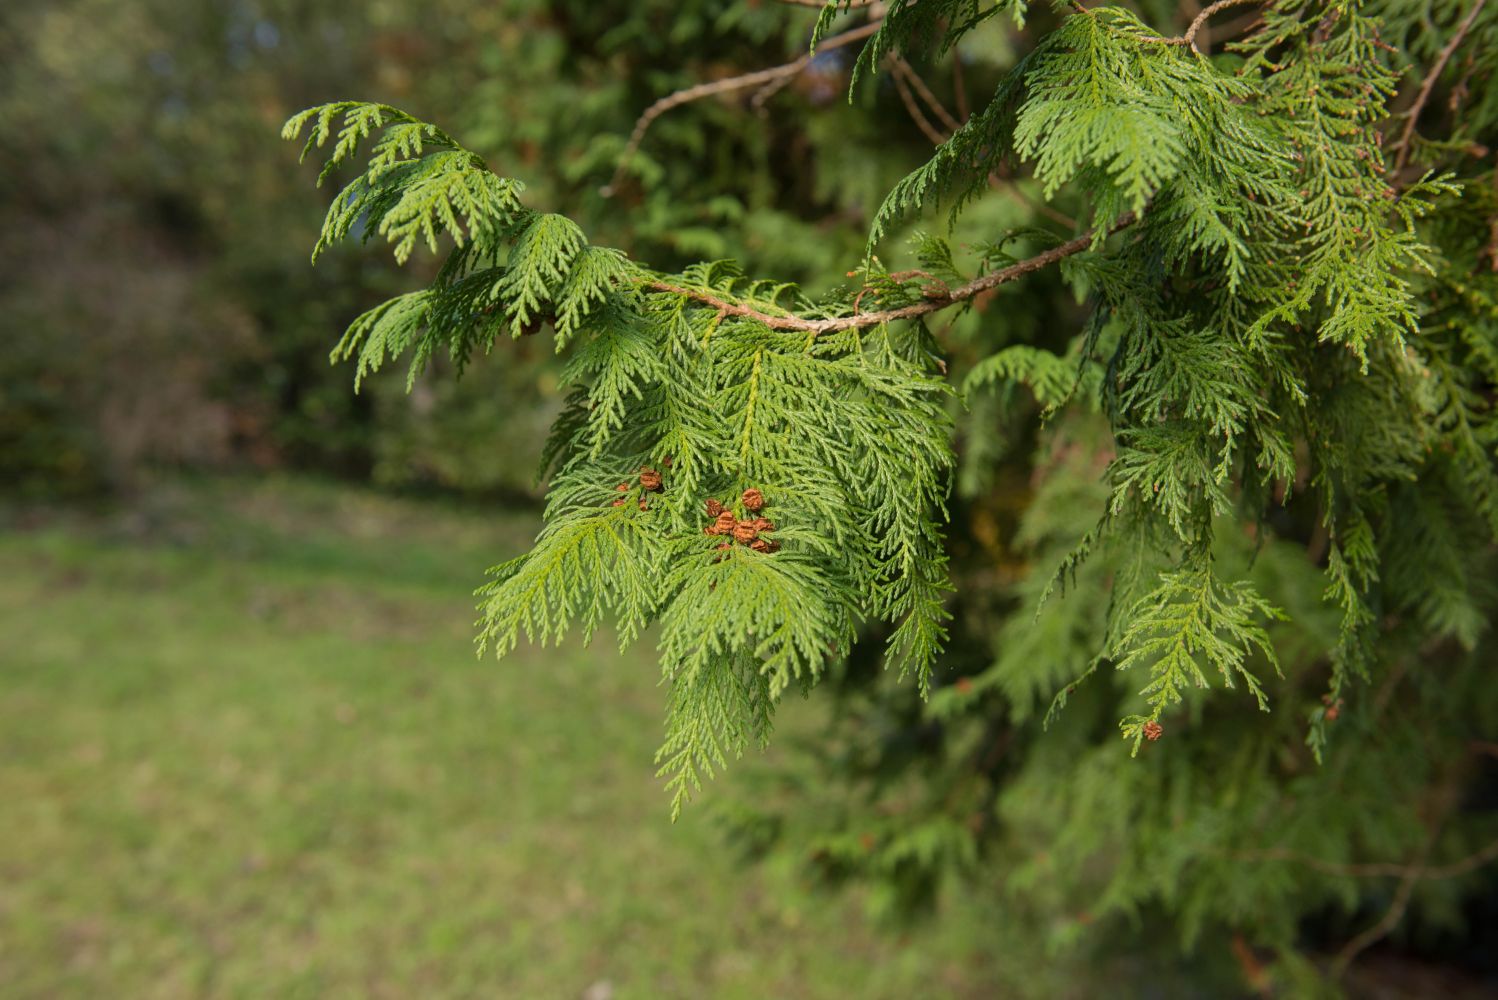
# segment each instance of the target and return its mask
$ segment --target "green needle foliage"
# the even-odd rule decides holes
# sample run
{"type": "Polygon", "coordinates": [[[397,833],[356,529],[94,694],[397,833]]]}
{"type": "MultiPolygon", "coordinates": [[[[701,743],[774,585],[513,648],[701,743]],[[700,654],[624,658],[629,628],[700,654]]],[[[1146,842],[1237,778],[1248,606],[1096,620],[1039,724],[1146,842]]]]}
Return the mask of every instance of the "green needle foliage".
{"type": "MultiPolygon", "coordinates": [[[[1493,400],[1498,389],[1498,245],[1491,168],[1474,165],[1498,118],[1490,84],[1495,16],[1444,4],[1437,47],[1396,4],[1278,0],[1216,56],[1120,7],[1032,9],[1014,0],[892,0],[858,62],[870,76],[894,53],[952,53],[996,15],[1042,27],[991,96],[872,213],[869,255],[819,299],[716,260],[667,274],[593,243],[570,219],[524,207],[522,189],[441,130],[387,106],[342,102],[302,112],[285,129],[330,152],[322,177],[355,175],[334,199],[317,249],[353,235],[387,240],[400,261],[422,245],[444,257],[433,283],[360,316],[334,352],[363,375],[404,354],[415,374],[440,352],[461,365],[501,340],[552,329],[573,392],[548,445],[546,523],[530,553],[495,569],[482,594],[481,643],[499,652],[609,625],[625,645],[653,626],[670,695],[660,764],[677,810],[714,770],[769,736],[775,702],[790,685],[855,675],[870,646],[928,702],[912,709],[877,685],[866,702],[938,724],[947,751],[870,751],[925,788],[877,823],[850,804],[804,835],[831,868],[870,871],[907,903],[928,893],[935,873],[974,864],[981,846],[1046,841],[1077,873],[1033,894],[1059,905],[1089,890],[1101,913],[1163,902],[1192,934],[1214,920],[1237,926],[1281,905],[1288,919],[1259,921],[1259,941],[1285,945],[1297,915],[1323,898],[1280,877],[1250,884],[1198,859],[1246,848],[1280,814],[1293,857],[1348,858],[1409,844],[1409,818],[1355,825],[1316,806],[1285,814],[1281,788],[1344,789],[1419,746],[1420,721],[1390,732],[1388,701],[1418,660],[1439,653],[1476,719],[1496,711],[1472,686],[1488,622],[1498,497],[1493,400]],[[943,205],[958,224],[1021,172],[1080,225],[1029,229],[968,244],[916,233],[911,271],[881,262],[904,221],[943,205]],[[1070,734],[1040,735],[1022,767],[981,748],[1033,721],[1045,701],[1070,734]],[[1167,731],[1177,738],[1137,760],[1080,735],[1101,710],[1136,754],[1167,731]],[[1463,107],[1442,137],[1420,138],[1447,113],[1412,96],[1428,72],[1463,107]],[[1027,310],[1051,317],[1038,334],[1019,317],[1027,310]],[[1005,509],[1000,482],[1028,482],[1005,509]],[[965,334],[935,325],[968,312],[965,334]],[[1207,719],[1235,735],[1215,743],[1207,719]]],[[[1453,768],[1466,719],[1399,786],[1411,795],[1453,768]]],[[[829,1],[819,35],[857,8],[829,1]]],[[[875,803],[899,782],[874,781],[875,803]]]]}
{"type": "Polygon", "coordinates": [[[707,264],[670,276],[655,274],[608,248],[591,246],[568,218],[521,208],[518,182],[498,176],[441,130],[386,106],[347,102],[304,111],[285,126],[288,139],[308,132],[307,149],[332,144],[324,176],[344,165],[363,140],[374,139],[366,168],[333,199],[319,248],[362,227],[364,239],[383,236],[403,259],[415,244],[450,237],[452,246],[432,287],[388,301],[355,320],[333,355],[355,361],[358,378],[398,355],[411,354],[411,378],[441,352],[461,365],[507,332],[519,337],[549,323],[561,349],[577,340],[565,374],[576,390],[546,452],[553,474],[544,529],[530,554],[496,569],[483,597],[481,642],[503,655],[519,641],[556,642],[576,623],[587,635],[608,620],[624,644],[658,621],[663,673],[673,687],[662,761],[679,809],[703,773],[744,751],[750,734],[767,732],[771,704],[793,680],[808,686],[851,645],[859,623],[871,618],[891,623],[890,658],[926,687],[945,634],[947,578],[940,526],[952,457],[948,388],[924,330],[885,324],[823,334],[777,330],[727,309],[848,315],[848,298],[813,307],[791,286],[747,281],[730,264],[707,264]],[[709,499],[754,522],[742,496],[759,490],[771,525],[744,539],[706,534],[709,499]],[[657,493],[643,487],[641,471],[652,467],[664,476],[657,493]]]}

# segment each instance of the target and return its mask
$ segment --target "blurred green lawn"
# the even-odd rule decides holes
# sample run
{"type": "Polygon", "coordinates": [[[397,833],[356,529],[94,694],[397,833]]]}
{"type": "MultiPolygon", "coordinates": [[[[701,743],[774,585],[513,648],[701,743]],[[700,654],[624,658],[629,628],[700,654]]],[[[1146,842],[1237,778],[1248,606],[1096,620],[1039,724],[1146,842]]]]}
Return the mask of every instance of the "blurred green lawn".
{"type": "MultiPolygon", "coordinates": [[[[818,895],[779,867],[744,867],[697,804],[673,827],[652,764],[663,695],[648,647],[620,658],[608,642],[521,651],[501,663],[473,656],[471,592],[486,567],[520,550],[536,527],[535,514],[457,508],[290,479],[179,485],[127,516],[49,520],[43,528],[0,535],[0,995],[7,997],[865,997],[994,995],[993,936],[974,920],[955,919],[897,935],[867,926],[855,897],[818,895]]],[[[790,705],[781,730],[814,727],[820,704],[790,705]]],[[[726,795],[749,761],[731,770],[706,795],[726,795]]]]}

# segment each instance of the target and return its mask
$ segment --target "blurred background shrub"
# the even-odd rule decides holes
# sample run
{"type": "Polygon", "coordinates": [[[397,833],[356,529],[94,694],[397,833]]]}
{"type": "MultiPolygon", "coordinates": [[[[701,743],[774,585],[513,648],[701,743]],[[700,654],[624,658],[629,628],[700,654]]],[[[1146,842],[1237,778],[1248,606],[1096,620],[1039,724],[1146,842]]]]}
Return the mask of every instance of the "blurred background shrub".
{"type": "Polygon", "coordinates": [[[547,347],[521,342],[453,387],[449,372],[431,371],[407,394],[400,375],[379,378],[356,397],[346,370],[329,368],[327,351],[343,326],[366,307],[422,280],[420,259],[403,275],[384,255],[338,250],[310,269],[305,258],[333,184],[315,192],[275,136],[286,116],[312,103],[353,95],[387,102],[443,123],[529,185],[528,203],[580,216],[595,237],[662,266],[730,255],[767,274],[826,282],[856,255],[872,205],[930,146],[913,125],[875,129],[877,105],[894,100],[885,86],[849,107],[845,54],[831,52],[757,114],[747,93],[685,106],[658,121],[613,198],[601,196],[639,111],[676,87],[785,61],[803,52],[816,12],[771,3],[394,0],[355,5],[329,0],[61,0],[0,10],[0,308],[10,332],[0,371],[0,485],[28,497],[97,495],[136,487],[153,469],[298,467],[403,488],[529,493],[542,430],[560,401],[547,347]]]}

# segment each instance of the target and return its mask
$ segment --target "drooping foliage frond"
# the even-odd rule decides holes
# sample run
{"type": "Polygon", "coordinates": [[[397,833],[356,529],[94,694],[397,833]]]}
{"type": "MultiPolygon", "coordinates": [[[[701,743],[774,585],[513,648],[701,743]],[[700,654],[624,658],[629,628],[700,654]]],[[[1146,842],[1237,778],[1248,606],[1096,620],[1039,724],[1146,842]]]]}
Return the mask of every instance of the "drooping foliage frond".
{"type": "MultiPolygon", "coordinates": [[[[383,237],[401,262],[423,247],[443,257],[434,282],[359,316],[334,351],[362,377],[407,354],[413,376],[438,355],[462,364],[500,339],[552,329],[571,391],[545,450],[550,499],[532,551],[498,568],[481,591],[482,641],[496,651],[612,628],[622,646],[655,629],[669,708],[660,764],[678,810],[705,778],[769,734],[774,703],[877,636],[884,663],[911,677],[941,721],[1001,693],[1016,724],[1115,679],[1123,735],[1137,752],[1181,712],[1247,712],[1313,697],[1300,738],[1320,758],[1343,699],[1375,672],[1392,633],[1471,649],[1483,641],[1491,597],[1480,581],[1498,519],[1494,386],[1498,384],[1498,307],[1480,226],[1451,208],[1457,198],[1486,199],[1442,173],[1394,171],[1384,147],[1401,70],[1372,4],[1277,0],[1226,56],[1208,56],[1121,8],[945,0],[891,0],[857,64],[866,73],[900,51],[945,50],[999,15],[1048,25],[969,118],[891,191],[870,221],[869,253],[821,300],[715,260],[664,274],[592,242],[572,219],[526,208],[520,182],[501,176],[445,132],[384,105],[332,104],[296,115],[285,134],[331,150],[322,176],[355,175],[333,199],[316,252],[347,238],[383,237]],[[948,545],[949,494],[993,482],[958,465],[965,462],[1035,448],[1024,510],[1005,510],[972,531],[988,555],[1023,561],[1004,598],[1038,611],[994,627],[994,659],[961,691],[942,684],[943,652],[963,634],[952,566],[979,557],[948,545]],[[945,205],[949,225],[1015,175],[1079,221],[1068,231],[1021,230],[968,245],[922,230],[905,271],[876,256],[912,217],[945,205]],[[1053,283],[1044,343],[1003,296],[1030,278],[1053,283]],[[948,306],[967,310],[971,341],[944,342],[933,321],[948,306]],[[1209,701],[1207,691],[1243,685],[1252,697],[1209,701]]],[[[829,0],[816,37],[855,6],[829,0]]],[[[957,841],[936,837],[933,857],[964,855],[957,841]]],[[[1410,48],[1411,22],[1385,9],[1410,48]]]]}

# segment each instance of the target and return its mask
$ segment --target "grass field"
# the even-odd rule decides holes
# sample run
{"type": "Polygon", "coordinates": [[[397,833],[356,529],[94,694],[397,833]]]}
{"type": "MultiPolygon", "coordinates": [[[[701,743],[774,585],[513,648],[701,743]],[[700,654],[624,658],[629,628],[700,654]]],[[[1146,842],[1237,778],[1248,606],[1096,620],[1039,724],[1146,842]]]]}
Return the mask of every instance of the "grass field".
{"type": "MultiPolygon", "coordinates": [[[[897,936],[865,925],[855,896],[820,896],[777,867],[743,867],[696,805],[673,827],[651,764],[663,698],[648,648],[621,659],[608,643],[521,652],[501,663],[473,657],[471,592],[486,567],[519,550],[535,528],[534,515],[462,509],[297,481],[221,481],[173,488],[127,514],[61,519],[0,535],[0,997],[871,997],[1004,995],[990,952],[998,943],[973,919],[951,919],[897,936]]],[[[816,700],[790,707],[784,728],[815,726],[816,700]]],[[[723,794],[752,761],[731,772],[708,795],[723,794]]]]}

